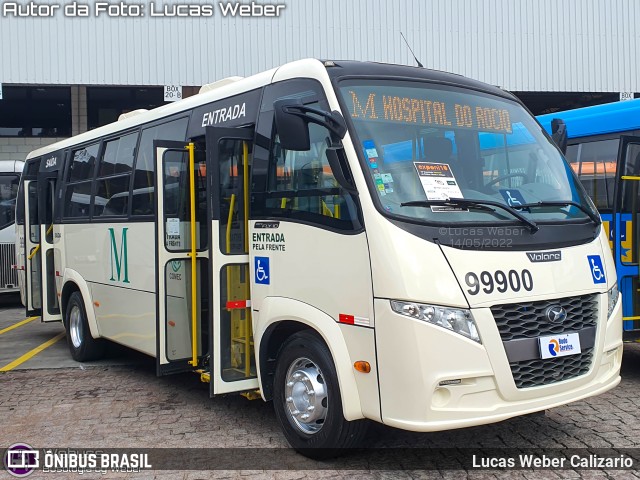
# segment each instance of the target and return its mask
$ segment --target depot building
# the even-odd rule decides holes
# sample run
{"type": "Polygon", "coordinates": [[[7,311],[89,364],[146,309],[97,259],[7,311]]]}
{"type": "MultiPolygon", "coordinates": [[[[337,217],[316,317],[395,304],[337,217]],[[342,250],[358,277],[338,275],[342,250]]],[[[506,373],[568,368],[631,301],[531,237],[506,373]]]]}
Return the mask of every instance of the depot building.
{"type": "Polygon", "coordinates": [[[200,86],[231,76],[248,76],[300,58],[347,59],[417,65],[452,72],[500,86],[516,94],[535,115],[640,96],[640,62],[637,52],[640,35],[635,19],[640,18],[640,3],[623,0],[579,0],[568,2],[547,0],[289,0],[265,2],[164,2],[160,1],[88,2],[61,0],[57,2],[4,2],[0,18],[0,43],[4,48],[0,64],[0,160],[22,160],[30,150],[117,120],[121,114],[139,109],[149,109],[199,93],[200,86]]]}

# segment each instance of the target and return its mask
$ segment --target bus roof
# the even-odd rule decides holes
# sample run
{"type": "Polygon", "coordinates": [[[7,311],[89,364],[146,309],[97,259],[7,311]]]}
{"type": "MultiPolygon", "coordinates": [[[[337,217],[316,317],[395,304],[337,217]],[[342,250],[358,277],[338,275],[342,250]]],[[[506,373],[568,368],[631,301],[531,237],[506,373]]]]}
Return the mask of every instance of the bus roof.
{"type": "Polygon", "coordinates": [[[130,129],[143,124],[151,122],[183,112],[187,113],[196,107],[248,91],[270,83],[277,69],[273,69],[253,76],[229,83],[214,89],[144,112],[123,119],[60,141],[33,151],[27,155],[27,159],[44,155],[72,146],[130,129]]]}
{"type": "Polygon", "coordinates": [[[220,82],[221,86],[179,101],[128,117],[98,128],[35,150],[28,154],[27,159],[44,155],[120,132],[182,112],[186,113],[197,107],[249,91],[279,80],[280,72],[285,76],[289,73],[294,76],[314,76],[310,73],[319,68],[328,72],[330,78],[351,77],[381,77],[388,76],[424,80],[474,89],[516,100],[514,96],[500,88],[455,74],[418,67],[370,62],[344,61],[328,61],[313,59],[302,59],[249,77],[228,82],[220,82]]]}
{"type": "Polygon", "coordinates": [[[640,128],[640,99],[634,100],[622,101],[587,107],[564,111],[538,116],[538,120],[548,133],[551,133],[551,121],[555,118],[563,119],[567,127],[568,138],[572,138],[633,130],[640,128]]]}
{"type": "Polygon", "coordinates": [[[413,66],[372,62],[363,62],[347,60],[324,61],[329,75],[332,79],[341,78],[359,78],[398,77],[410,80],[421,80],[473,89],[504,97],[512,100],[519,101],[515,96],[499,87],[492,85],[457,74],[428,68],[413,66]]]}

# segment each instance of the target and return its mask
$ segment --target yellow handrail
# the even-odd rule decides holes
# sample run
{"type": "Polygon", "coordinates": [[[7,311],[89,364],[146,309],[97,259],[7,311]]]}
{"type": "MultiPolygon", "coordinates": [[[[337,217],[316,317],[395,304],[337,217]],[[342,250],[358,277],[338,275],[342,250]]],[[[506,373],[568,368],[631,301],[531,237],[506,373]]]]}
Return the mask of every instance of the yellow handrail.
{"type": "Polygon", "coordinates": [[[248,230],[249,214],[249,183],[248,174],[249,176],[248,168],[249,170],[248,163],[249,158],[248,151],[248,144],[245,140],[243,143],[243,187],[244,209],[244,236],[245,238],[244,253],[248,253],[248,236],[249,228],[248,230]]]}
{"type": "Polygon", "coordinates": [[[196,285],[197,281],[197,253],[196,238],[195,185],[195,144],[191,142],[186,147],[189,154],[189,170],[190,192],[190,219],[191,241],[191,250],[188,255],[191,257],[191,306],[192,328],[192,360],[188,363],[193,366],[198,366],[197,351],[197,313],[196,309],[197,295],[196,285]]]}
{"type": "Polygon", "coordinates": [[[229,254],[231,253],[231,230],[232,224],[233,212],[235,205],[235,194],[231,195],[230,203],[229,212],[226,231],[226,253],[229,254]]]}
{"type": "Polygon", "coordinates": [[[39,244],[33,249],[32,253],[28,256],[28,260],[32,260],[32,259],[36,254],[39,250],[40,248],[40,244],[39,244]]]}
{"type": "MultiPolygon", "coordinates": [[[[245,248],[244,252],[248,254],[249,236],[249,178],[249,169],[248,165],[249,161],[248,143],[245,141],[243,144],[243,177],[244,188],[243,192],[244,202],[244,227],[245,248]]],[[[250,308],[245,316],[246,322],[244,331],[245,333],[245,341],[244,345],[245,349],[245,376],[249,377],[251,372],[250,351],[250,328],[251,324],[250,317],[250,308]]],[[[250,295],[248,287],[249,283],[248,278],[245,284],[245,299],[249,300],[250,295]]]]}
{"type": "Polygon", "coordinates": [[[640,176],[628,176],[624,175],[620,177],[622,178],[620,179],[625,180],[629,180],[640,181],[640,176]]]}
{"type": "MultiPolygon", "coordinates": [[[[33,250],[29,256],[28,255],[28,260],[32,260],[32,258],[36,255],[40,248],[40,244],[38,244],[33,250]]],[[[49,228],[47,230],[45,236],[50,234],[53,228],[53,224],[51,224],[49,228]]]]}
{"type": "MultiPolygon", "coordinates": [[[[228,218],[226,232],[226,253],[229,254],[231,253],[231,228],[232,224],[233,212],[235,205],[235,194],[232,194],[230,200],[230,205],[228,218]]],[[[231,285],[231,268],[229,265],[226,269],[227,279],[227,299],[229,296],[228,292],[231,285]]]]}

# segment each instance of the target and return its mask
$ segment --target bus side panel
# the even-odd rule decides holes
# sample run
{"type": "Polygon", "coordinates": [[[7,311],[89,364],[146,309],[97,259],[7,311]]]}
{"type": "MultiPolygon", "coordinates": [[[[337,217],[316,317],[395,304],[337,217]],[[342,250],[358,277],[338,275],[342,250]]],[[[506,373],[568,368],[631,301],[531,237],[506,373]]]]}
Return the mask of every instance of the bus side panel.
{"type": "Polygon", "coordinates": [[[155,232],[153,223],[131,222],[125,223],[116,221],[87,224],[67,224],[62,226],[65,241],[64,254],[65,282],[68,270],[73,270],[88,286],[85,293],[89,298],[85,298],[89,320],[94,322],[91,334],[100,335],[149,354],[155,355],[155,281],[156,275],[154,242],[155,232]]]}
{"type": "MultiPolygon", "coordinates": [[[[280,297],[265,297],[262,302],[260,311],[254,319],[255,326],[254,337],[256,344],[256,351],[260,352],[260,343],[265,332],[272,324],[284,321],[295,321],[307,325],[320,334],[329,348],[337,371],[342,401],[344,418],[350,421],[365,417],[379,418],[377,375],[375,375],[375,350],[372,337],[368,341],[366,358],[351,358],[346,339],[338,323],[325,313],[310,305],[293,299],[280,297]],[[355,371],[352,364],[358,360],[368,360],[372,366],[372,372],[368,374],[362,374],[355,371]],[[370,408],[365,412],[362,405],[361,395],[369,396],[376,403],[364,402],[370,408]],[[356,374],[360,376],[369,375],[368,382],[360,382],[356,380],[356,374]]],[[[365,330],[369,330],[362,327],[350,327],[365,330]]],[[[259,370],[257,378],[261,378],[259,370]]],[[[357,353],[362,353],[360,348],[357,353]]]]}
{"type": "Polygon", "coordinates": [[[108,286],[98,283],[91,283],[90,288],[92,296],[92,307],[101,336],[118,343],[155,357],[156,353],[156,298],[154,293],[108,286]]]}
{"type": "Polygon", "coordinates": [[[347,345],[349,353],[351,353],[352,367],[354,362],[363,360],[369,362],[371,369],[369,373],[364,373],[354,370],[353,373],[357,386],[362,412],[365,417],[382,423],[380,404],[380,398],[378,376],[378,370],[375,343],[375,330],[372,328],[365,328],[351,325],[339,324],[340,329],[347,345]]]}

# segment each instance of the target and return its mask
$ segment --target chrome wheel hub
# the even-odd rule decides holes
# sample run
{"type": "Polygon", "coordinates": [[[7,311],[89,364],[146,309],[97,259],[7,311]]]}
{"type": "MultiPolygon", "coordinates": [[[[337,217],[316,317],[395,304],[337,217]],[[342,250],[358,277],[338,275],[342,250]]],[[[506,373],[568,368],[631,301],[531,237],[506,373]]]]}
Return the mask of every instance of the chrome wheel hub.
{"type": "Polygon", "coordinates": [[[80,310],[77,306],[73,306],[70,313],[69,322],[69,333],[72,343],[75,348],[80,348],[82,343],[81,336],[81,314],[80,310]]]}
{"type": "Polygon", "coordinates": [[[328,394],[323,375],[319,367],[313,362],[306,358],[299,358],[293,362],[287,371],[285,389],[286,413],[298,429],[307,434],[317,433],[322,427],[326,418],[328,407],[328,394]]]}

